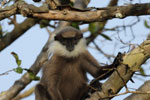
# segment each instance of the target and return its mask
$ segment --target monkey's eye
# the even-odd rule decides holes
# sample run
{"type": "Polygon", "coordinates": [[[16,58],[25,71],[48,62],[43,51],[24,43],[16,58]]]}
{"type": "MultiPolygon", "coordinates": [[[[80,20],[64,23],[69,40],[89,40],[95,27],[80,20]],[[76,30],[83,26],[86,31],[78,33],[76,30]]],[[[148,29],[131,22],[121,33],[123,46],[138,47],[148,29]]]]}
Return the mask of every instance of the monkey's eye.
{"type": "Polygon", "coordinates": [[[56,36],[55,35],[54,40],[58,41],[62,41],[62,37],[60,36],[56,36]]]}
{"type": "Polygon", "coordinates": [[[72,43],[75,44],[77,44],[78,40],[79,41],[77,37],[76,37],[72,39],[72,43]]]}
{"type": "Polygon", "coordinates": [[[58,40],[58,38],[56,37],[54,37],[54,40],[58,40]]]}

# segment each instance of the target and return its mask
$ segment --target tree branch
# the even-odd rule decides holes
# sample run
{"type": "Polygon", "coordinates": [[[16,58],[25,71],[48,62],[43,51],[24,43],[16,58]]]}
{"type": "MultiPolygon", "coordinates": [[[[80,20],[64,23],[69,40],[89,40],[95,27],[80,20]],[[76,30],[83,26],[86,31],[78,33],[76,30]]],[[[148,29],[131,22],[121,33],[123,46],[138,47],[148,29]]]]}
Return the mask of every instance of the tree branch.
{"type": "MultiPolygon", "coordinates": [[[[20,79],[15,82],[11,88],[7,91],[6,91],[4,95],[0,96],[0,100],[12,100],[12,98],[13,98],[23,89],[32,81],[30,78],[28,73],[25,73],[20,79]]],[[[47,62],[48,58],[48,54],[47,51],[49,44],[51,40],[50,38],[49,40],[46,44],[37,58],[34,64],[31,66],[30,70],[32,70],[34,74],[37,74],[43,65],[47,62]]],[[[57,32],[61,27],[62,29],[62,25],[65,26],[63,23],[57,28],[57,32]]]]}
{"type": "Polygon", "coordinates": [[[24,16],[28,16],[26,15],[30,16],[33,12],[36,13],[36,12],[39,13],[44,12],[48,12],[48,10],[49,10],[47,5],[43,4],[42,6],[38,7],[35,6],[31,4],[28,4],[23,1],[17,1],[16,3],[10,6],[8,6],[4,8],[0,8],[0,20],[4,20],[2,19],[7,18],[11,16],[16,14],[20,14],[24,16]]]}
{"type": "Polygon", "coordinates": [[[14,5],[11,6],[3,9],[0,9],[0,20],[5,19],[3,18],[8,18],[9,17],[16,14],[17,12],[17,7],[14,5]]]}
{"type": "Polygon", "coordinates": [[[1,38],[0,39],[0,51],[1,51],[8,46],[19,37],[24,34],[24,33],[38,22],[38,19],[35,19],[29,18],[27,19],[23,22],[20,24],[16,24],[16,25],[12,32],[8,33],[8,34],[1,38]]]}
{"type": "MultiPolygon", "coordinates": [[[[94,33],[90,33],[92,34],[88,37],[87,38],[87,44],[88,44],[92,41],[100,34],[101,34],[104,28],[107,23],[108,20],[107,20],[103,22],[95,22],[96,26],[98,30],[94,33]],[[101,27],[100,28],[100,26],[101,26],[101,27]]],[[[108,7],[116,6],[118,2],[118,0],[111,0],[109,4],[108,3],[108,7]]]]}
{"type": "Polygon", "coordinates": [[[91,22],[101,21],[105,21],[109,19],[116,18],[124,18],[129,16],[133,16],[148,15],[150,14],[150,4],[134,4],[136,5],[120,6],[110,7],[104,8],[100,8],[94,11],[85,11],[83,10],[79,11],[71,9],[71,10],[66,9],[60,10],[49,10],[49,12],[47,13],[34,13],[33,12],[32,17],[37,18],[43,19],[56,20],[74,21],[91,22]]]}
{"type": "MultiPolygon", "coordinates": [[[[15,82],[11,88],[4,93],[4,95],[0,96],[0,100],[12,100],[12,97],[13,99],[16,95],[17,97],[17,94],[29,84],[32,80],[30,77],[28,72],[24,74],[20,79],[15,82]]],[[[47,51],[49,44],[50,41],[49,40],[43,48],[41,52],[34,63],[30,68],[31,71],[35,74],[37,74],[43,65],[47,62],[48,58],[48,53],[47,51]]]]}
{"type": "Polygon", "coordinates": [[[29,96],[32,94],[33,94],[35,87],[31,87],[31,88],[24,92],[18,95],[14,98],[11,100],[20,100],[29,96]]]}
{"type": "Polygon", "coordinates": [[[133,94],[124,99],[125,100],[149,100],[150,98],[150,94],[146,94],[147,90],[148,91],[150,92],[150,81],[146,81],[138,90],[138,91],[145,92],[145,94],[133,94]]]}
{"type": "Polygon", "coordinates": [[[44,10],[38,12],[39,9],[36,7],[32,5],[29,5],[25,3],[20,3],[20,0],[15,7],[14,5],[12,10],[6,10],[6,11],[1,9],[0,12],[0,20],[4,19],[4,18],[8,17],[17,13],[26,16],[34,18],[44,19],[55,20],[75,21],[89,22],[104,21],[105,21],[109,19],[116,18],[124,18],[129,16],[133,16],[148,15],[150,14],[150,3],[140,4],[136,4],[124,6],[117,6],[113,7],[99,8],[89,9],[85,10],[77,9],[69,7],[63,7],[59,10],[49,10],[49,12],[47,12],[47,8],[44,8],[44,10]]]}
{"type": "Polygon", "coordinates": [[[150,40],[147,40],[144,42],[138,47],[133,50],[129,53],[128,53],[123,57],[123,61],[121,65],[117,69],[120,74],[119,76],[117,72],[114,72],[109,78],[102,86],[102,91],[98,92],[97,92],[91,95],[93,95],[90,99],[86,99],[89,100],[97,100],[101,98],[105,98],[105,100],[108,100],[113,97],[116,96],[116,95],[120,90],[122,88],[125,86],[124,82],[127,83],[131,78],[135,71],[138,71],[140,67],[146,60],[150,58],[150,40]],[[127,66],[129,67],[127,70],[127,66]],[[97,96],[94,95],[98,94],[97,96]],[[97,99],[94,98],[97,97],[97,99]],[[124,81],[121,80],[123,79],[124,81]]]}

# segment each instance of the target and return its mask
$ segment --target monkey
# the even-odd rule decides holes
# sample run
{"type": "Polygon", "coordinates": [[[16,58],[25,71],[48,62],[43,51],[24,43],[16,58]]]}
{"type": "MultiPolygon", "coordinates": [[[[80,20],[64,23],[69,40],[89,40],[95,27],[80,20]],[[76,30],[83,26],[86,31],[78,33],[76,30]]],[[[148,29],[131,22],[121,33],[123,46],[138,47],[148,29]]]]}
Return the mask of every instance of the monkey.
{"type": "Polygon", "coordinates": [[[36,85],[35,92],[35,96],[36,100],[83,100],[84,96],[86,95],[88,90],[89,90],[88,83],[87,73],[91,74],[94,78],[99,77],[99,80],[101,80],[105,79],[111,75],[114,71],[114,69],[112,69],[117,67],[119,63],[117,58],[115,58],[114,62],[110,65],[104,66],[100,66],[100,65],[96,60],[89,52],[86,47],[86,41],[84,37],[83,39],[83,34],[77,29],[74,28],[70,26],[69,26],[61,28],[54,37],[50,44],[49,49],[48,51],[52,53],[52,55],[48,62],[43,67],[43,74],[39,84],[36,85]],[[99,76],[103,75],[100,77],[99,76]]]}

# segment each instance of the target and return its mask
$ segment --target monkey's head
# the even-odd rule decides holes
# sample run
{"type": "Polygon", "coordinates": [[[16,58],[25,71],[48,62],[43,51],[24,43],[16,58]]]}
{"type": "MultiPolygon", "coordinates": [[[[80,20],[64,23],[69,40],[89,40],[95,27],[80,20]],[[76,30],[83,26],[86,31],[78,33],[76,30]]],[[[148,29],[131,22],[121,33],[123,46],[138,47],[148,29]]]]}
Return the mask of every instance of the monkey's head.
{"type": "Polygon", "coordinates": [[[76,57],[80,54],[84,52],[85,52],[86,48],[86,43],[84,37],[83,39],[83,34],[78,30],[72,27],[68,27],[70,26],[63,28],[58,31],[54,37],[54,39],[50,45],[49,52],[51,52],[58,55],[66,57],[76,57]]]}

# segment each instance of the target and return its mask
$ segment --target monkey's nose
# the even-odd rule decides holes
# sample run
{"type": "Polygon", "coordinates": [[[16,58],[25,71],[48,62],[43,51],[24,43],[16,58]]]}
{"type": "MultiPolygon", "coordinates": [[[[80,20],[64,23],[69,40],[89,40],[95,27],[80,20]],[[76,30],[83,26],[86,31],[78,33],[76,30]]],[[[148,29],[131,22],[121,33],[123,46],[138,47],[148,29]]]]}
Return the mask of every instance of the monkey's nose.
{"type": "Polygon", "coordinates": [[[70,52],[74,50],[74,46],[72,42],[68,42],[68,44],[66,46],[67,50],[70,51],[70,52]]]}
{"type": "Polygon", "coordinates": [[[68,46],[66,47],[69,52],[70,50],[70,52],[74,50],[74,46],[68,46]]]}

